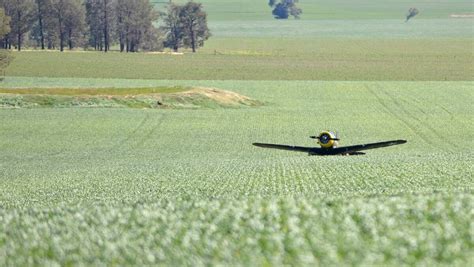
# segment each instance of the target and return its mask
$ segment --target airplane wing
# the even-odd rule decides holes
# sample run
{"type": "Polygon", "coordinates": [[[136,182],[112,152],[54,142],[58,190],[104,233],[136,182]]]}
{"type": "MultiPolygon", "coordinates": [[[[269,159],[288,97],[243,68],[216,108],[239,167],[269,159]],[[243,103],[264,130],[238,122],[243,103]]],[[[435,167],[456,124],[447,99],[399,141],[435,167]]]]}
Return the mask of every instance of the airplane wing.
{"type": "Polygon", "coordinates": [[[330,150],[330,154],[332,155],[339,154],[350,154],[355,153],[359,151],[372,149],[386,147],[396,145],[403,144],[407,142],[406,140],[392,140],[394,141],[389,141],[374,143],[358,145],[342,147],[335,148],[330,150]]]}
{"type": "Polygon", "coordinates": [[[315,148],[307,147],[294,146],[282,145],[275,144],[257,143],[253,143],[254,146],[265,148],[270,148],[284,150],[293,151],[304,152],[308,153],[314,149],[315,148]]]}
{"type": "Polygon", "coordinates": [[[394,140],[390,141],[374,143],[358,145],[351,146],[341,147],[330,149],[326,149],[314,147],[308,147],[292,146],[275,144],[257,143],[253,143],[253,145],[258,147],[284,150],[302,152],[308,153],[310,155],[322,155],[320,156],[329,155],[338,155],[342,154],[357,155],[365,154],[359,151],[372,149],[379,148],[396,145],[403,144],[407,142],[406,140],[394,140]]]}

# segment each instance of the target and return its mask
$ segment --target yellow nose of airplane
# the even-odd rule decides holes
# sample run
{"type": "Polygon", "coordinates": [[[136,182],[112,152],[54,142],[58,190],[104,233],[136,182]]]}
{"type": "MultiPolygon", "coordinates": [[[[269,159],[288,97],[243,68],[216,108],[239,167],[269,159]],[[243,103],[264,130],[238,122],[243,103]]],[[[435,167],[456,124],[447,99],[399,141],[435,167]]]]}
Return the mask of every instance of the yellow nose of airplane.
{"type": "Polygon", "coordinates": [[[320,134],[317,139],[318,139],[318,144],[323,148],[335,148],[333,147],[337,146],[337,139],[336,135],[332,132],[328,131],[325,131],[321,133],[320,134]]]}

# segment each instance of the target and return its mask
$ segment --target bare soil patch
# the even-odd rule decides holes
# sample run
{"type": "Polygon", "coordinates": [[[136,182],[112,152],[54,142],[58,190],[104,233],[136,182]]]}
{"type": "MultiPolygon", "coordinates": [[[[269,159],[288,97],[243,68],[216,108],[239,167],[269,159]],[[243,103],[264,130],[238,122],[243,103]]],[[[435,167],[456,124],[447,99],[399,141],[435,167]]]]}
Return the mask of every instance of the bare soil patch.
{"type": "Polygon", "coordinates": [[[83,89],[33,89],[29,88],[15,89],[0,89],[0,107],[6,108],[59,107],[119,107],[138,108],[183,109],[190,108],[194,109],[201,108],[234,108],[259,106],[263,103],[243,95],[233,92],[214,88],[194,87],[189,88],[173,87],[168,88],[136,88],[120,89],[116,88],[104,89],[95,89],[91,88],[83,89]]]}
{"type": "Polygon", "coordinates": [[[464,14],[451,14],[450,17],[453,18],[474,18],[474,13],[468,13],[464,14]]]}

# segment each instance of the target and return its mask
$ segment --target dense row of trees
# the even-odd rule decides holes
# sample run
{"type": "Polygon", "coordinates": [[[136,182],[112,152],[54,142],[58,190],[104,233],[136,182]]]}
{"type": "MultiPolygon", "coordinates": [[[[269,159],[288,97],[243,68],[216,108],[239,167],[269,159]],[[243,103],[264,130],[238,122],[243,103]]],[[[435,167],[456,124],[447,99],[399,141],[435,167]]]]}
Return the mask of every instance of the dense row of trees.
{"type": "Polygon", "coordinates": [[[114,46],[122,52],[135,52],[141,50],[160,50],[167,46],[176,51],[182,47],[190,48],[195,52],[197,48],[203,45],[210,35],[207,25],[207,16],[199,3],[192,2],[182,5],[170,4],[166,13],[160,13],[155,10],[149,0],[0,0],[0,47],[7,49],[16,49],[20,50],[25,46],[43,49],[73,49],[79,47],[107,52],[114,46]],[[163,26],[159,27],[155,25],[161,20],[163,26]]]}
{"type": "MultiPolygon", "coordinates": [[[[3,36],[10,32],[10,25],[9,27],[10,21],[10,17],[6,16],[4,9],[0,7],[0,36],[3,36]]],[[[0,51],[0,81],[3,81],[3,76],[5,75],[4,70],[8,65],[10,61],[10,53],[7,52],[9,51],[1,50],[0,51]]]]}

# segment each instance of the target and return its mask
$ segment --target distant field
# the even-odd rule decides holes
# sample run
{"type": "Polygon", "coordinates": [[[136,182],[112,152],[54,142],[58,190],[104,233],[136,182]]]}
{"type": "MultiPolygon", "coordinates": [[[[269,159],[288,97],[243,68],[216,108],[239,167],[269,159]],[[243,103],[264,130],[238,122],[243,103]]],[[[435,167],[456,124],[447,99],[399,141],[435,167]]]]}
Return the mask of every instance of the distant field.
{"type": "MultiPolygon", "coordinates": [[[[274,264],[465,264],[472,253],[472,213],[473,171],[472,82],[361,82],[203,81],[131,81],[126,86],[140,86],[144,83],[159,85],[199,85],[232,90],[266,102],[264,107],[227,110],[50,109],[0,109],[0,204],[0,234],[0,265],[55,262],[61,264],[93,263],[126,264],[191,264],[195,263],[274,264]],[[250,146],[254,141],[306,145],[316,145],[308,136],[324,129],[339,130],[343,145],[402,138],[409,140],[406,145],[371,151],[363,157],[309,157],[304,154],[267,150],[250,146]]],[[[112,84],[114,80],[72,79],[37,79],[38,86],[61,84],[93,85],[112,84]]],[[[6,82],[18,86],[23,80],[16,78],[6,82]]]]}
{"type": "Polygon", "coordinates": [[[212,21],[209,25],[214,38],[227,37],[271,37],[285,38],[310,37],[318,39],[325,38],[360,38],[381,39],[385,38],[392,39],[412,39],[429,38],[433,39],[444,38],[472,38],[474,33],[472,26],[473,18],[460,19],[456,18],[449,18],[447,19],[415,19],[407,23],[402,19],[365,19],[367,20],[345,19],[307,20],[272,20],[268,21],[262,20],[238,21],[212,21]]]}
{"type": "MultiPolygon", "coordinates": [[[[382,0],[378,1],[364,0],[335,0],[331,1],[321,0],[300,0],[299,6],[303,9],[302,19],[402,19],[410,7],[417,7],[420,11],[419,18],[448,18],[450,14],[453,14],[474,12],[474,8],[471,0],[439,0],[435,1],[417,0],[410,1],[406,0],[392,1],[394,0],[382,0]]],[[[239,20],[273,20],[270,9],[267,4],[269,0],[200,0],[209,14],[209,18],[214,21],[239,20]]],[[[157,7],[163,8],[165,4],[158,4],[157,7]]],[[[179,0],[173,2],[187,2],[184,0],[179,0]]],[[[161,1],[165,3],[168,1],[161,1]]]]}
{"type": "Polygon", "coordinates": [[[438,1],[434,3],[423,1],[406,3],[398,1],[353,1],[349,4],[339,1],[329,3],[321,1],[300,1],[306,11],[326,10],[316,17],[297,20],[276,20],[259,15],[245,16],[252,9],[269,12],[267,1],[262,0],[260,5],[254,1],[203,1],[209,13],[209,26],[213,35],[195,55],[188,52],[183,56],[163,54],[159,55],[141,54],[136,55],[83,53],[53,53],[33,52],[17,53],[15,61],[7,70],[7,76],[42,77],[63,77],[192,80],[369,80],[410,80],[417,81],[472,80],[474,71],[472,47],[474,42],[473,19],[458,19],[449,17],[449,13],[465,13],[472,9],[471,1],[438,1]],[[405,24],[403,15],[409,7],[415,5],[420,8],[422,14],[405,24]],[[393,15],[397,5],[402,11],[400,17],[393,15]],[[323,15],[331,14],[337,17],[323,15]]]}
{"type": "Polygon", "coordinates": [[[216,38],[208,43],[204,49],[197,54],[173,55],[166,55],[102,53],[85,53],[29,52],[15,53],[15,59],[6,72],[9,76],[108,78],[186,80],[371,80],[472,80],[474,74],[472,47],[472,39],[375,39],[324,39],[304,38],[290,39],[268,38],[250,38],[242,39],[216,38]]]}

